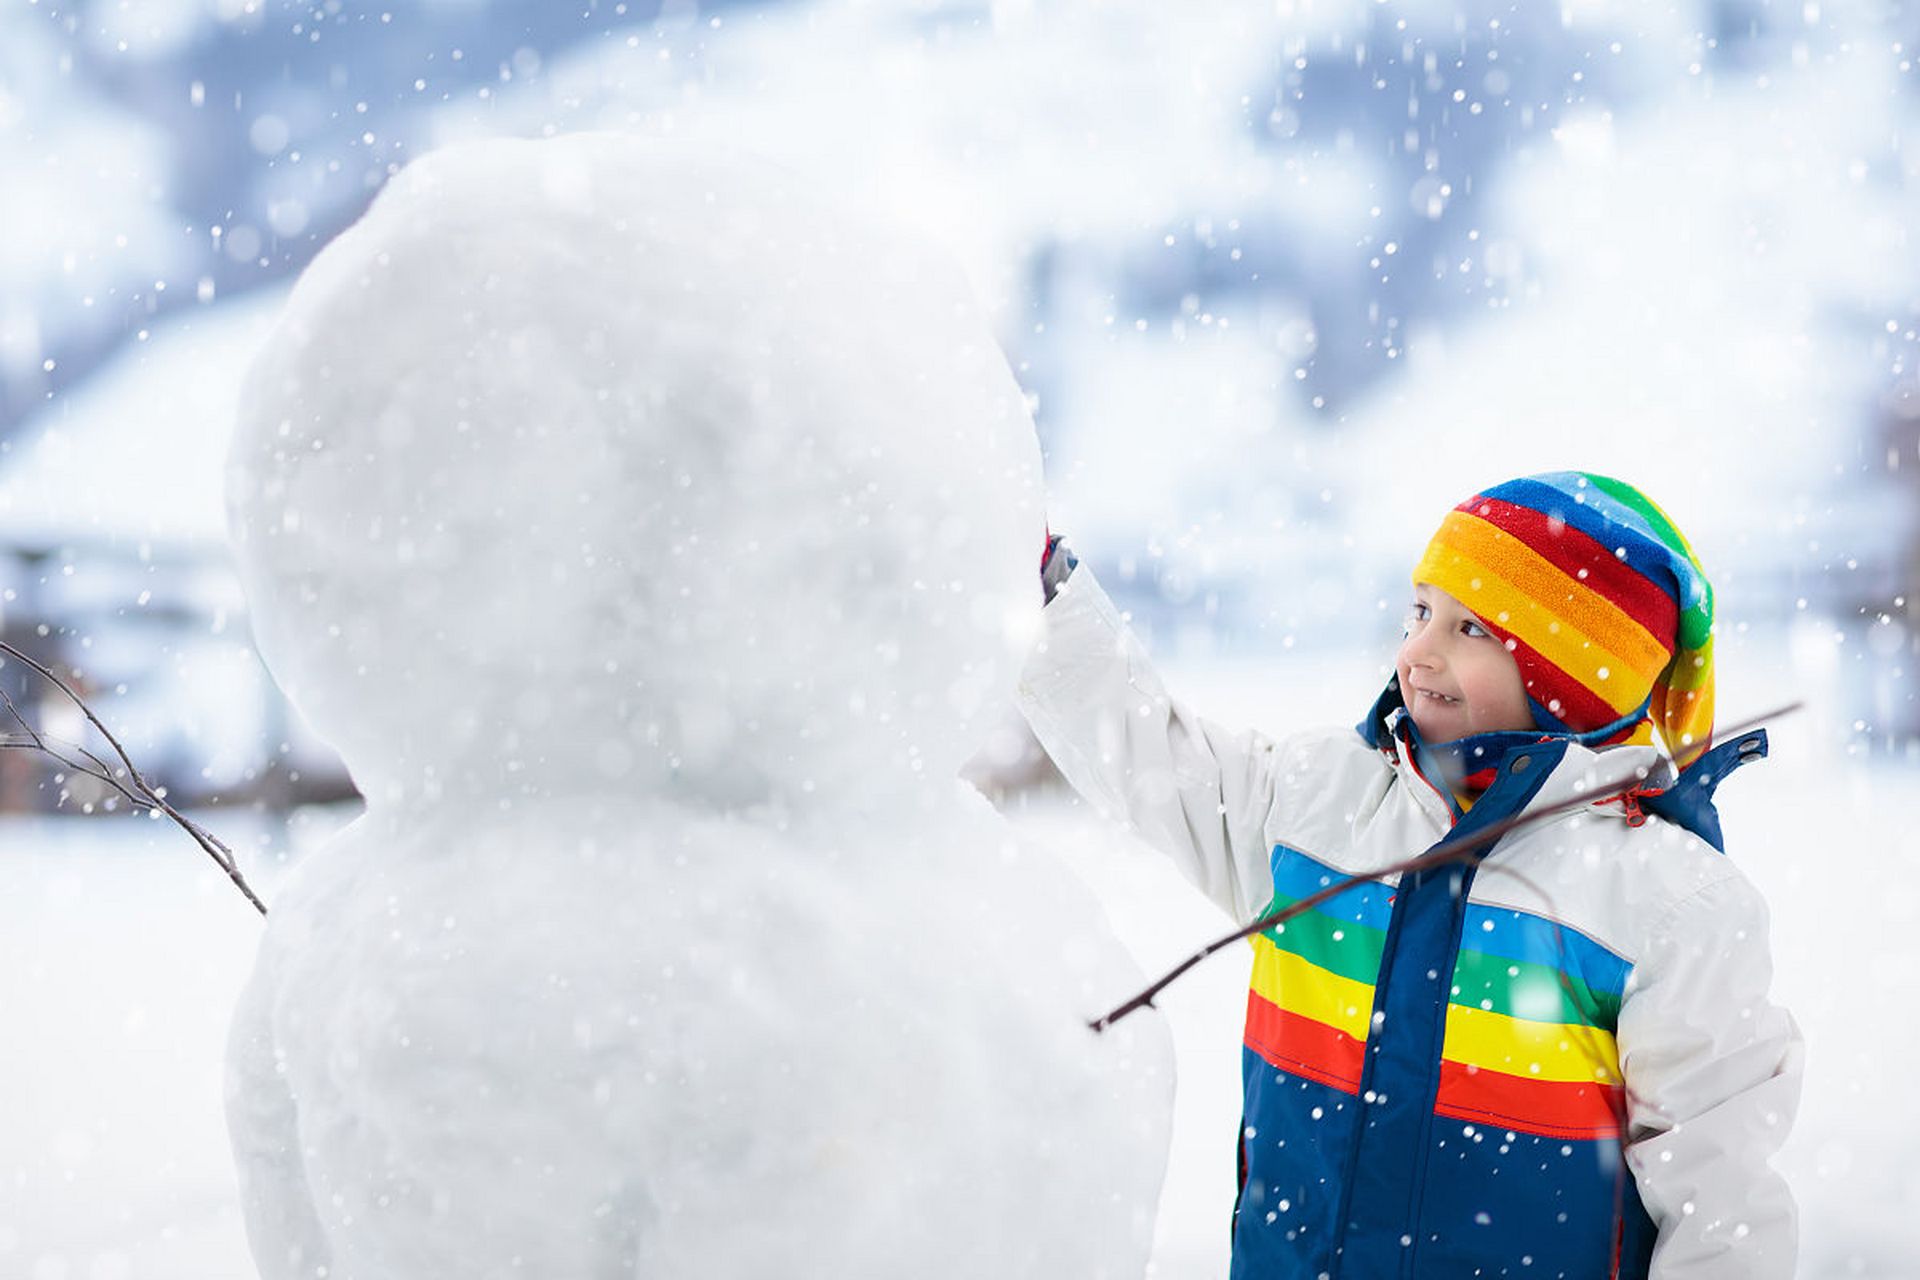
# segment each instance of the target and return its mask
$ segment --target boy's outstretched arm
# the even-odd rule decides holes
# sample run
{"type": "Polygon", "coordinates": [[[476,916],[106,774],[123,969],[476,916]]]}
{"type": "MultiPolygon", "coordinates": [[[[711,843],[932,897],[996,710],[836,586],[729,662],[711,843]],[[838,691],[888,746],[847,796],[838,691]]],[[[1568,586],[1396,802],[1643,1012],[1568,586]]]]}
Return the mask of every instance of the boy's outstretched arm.
{"type": "Polygon", "coordinates": [[[1684,898],[1657,927],[1631,978],[1618,1023],[1618,1042],[1629,1098],[1627,1161],[1658,1232],[1651,1274],[1657,1280],[1791,1280],[1795,1266],[1797,1231],[1793,1201],[1785,1182],[1768,1164],[1790,1130],[1799,1100],[1804,1047],[1791,1015],[1768,1000],[1771,972],[1765,904],[1744,877],[1734,873],[1684,898]]]}
{"type": "Polygon", "coordinates": [[[1074,789],[1104,814],[1124,824],[1171,857],[1192,882],[1237,919],[1246,920],[1266,904],[1272,888],[1265,830],[1277,770],[1275,745],[1253,733],[1229,731],[1200,718],[1169,698],[1136,638],[1085,566],[1075,567],[1066,548],[1051,538],[1042,578],[1047,593],[1042,640],[1022,672],[1017,700],[1038,738],[1074,789]]]}

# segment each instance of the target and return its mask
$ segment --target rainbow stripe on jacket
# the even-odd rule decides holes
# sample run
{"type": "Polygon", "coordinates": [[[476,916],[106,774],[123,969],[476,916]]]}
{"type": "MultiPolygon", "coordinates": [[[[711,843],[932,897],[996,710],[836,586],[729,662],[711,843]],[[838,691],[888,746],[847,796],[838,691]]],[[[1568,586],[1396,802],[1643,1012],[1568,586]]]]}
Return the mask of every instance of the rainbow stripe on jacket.
{"type": "MultiPolygon", "coordinates": [[[[1614,1030],[1630,965],[1584,936],[1536,915],[1468,902],[1450,987],[1434,1114],[1547,1138],[1592,1140],[1619,1136],[1624,1103],[1614,1030]]],[[[1368,1027],[1392,912],[1393,886],[1367,881],[1256,937],[1244,1044],[1270,1065],[1352,1095],[1359,1093],[1368,1027]]],[[[1346,878],[1297,851],[1281,850],[1274,859],[1275,891],[1269,914],[1346,878]]]]}
{"type": "Polygon", "coordinates": [[[1625,482],[1589,473],[1557,472],[1505,482],[1476,495],[1449,512],[1413,570],[1413,579],[1444,590],[1476,615],[1514,654],[1541,730],[1591,735],[1598,743],[1652,743],[1656,731],[1670,753],[1706,748],[1712,736],[1714,697],[1712,588],[1687,541],[1656,503],[1625,482]]]}
{"type": "MultiPolygon", "coordinates": [[[[1338,847],[1315,854],[1281,841],[1270,850],[1274,891],[1264,916],[1337,885],[1346,886],[1313,909],[1256,935],[1242,1055],[1241,1191],[1236,1207],[1231,1280],[1366,1280],[1395,1277],[1540,1274],[1570,1280],[1646,1278],[1657,1233],[1624,1160],[1628,1107],[1616,1035],[1633,965],[1593,937],[1545,915],[1475,900],[1478,861],[1351,883],[1338,847]]],[[[1435,848],[1470,839],[1527,806],[1572,745],[1562,737],[1510,748],[1480,801],[1457,818],[1435,848]]]]}

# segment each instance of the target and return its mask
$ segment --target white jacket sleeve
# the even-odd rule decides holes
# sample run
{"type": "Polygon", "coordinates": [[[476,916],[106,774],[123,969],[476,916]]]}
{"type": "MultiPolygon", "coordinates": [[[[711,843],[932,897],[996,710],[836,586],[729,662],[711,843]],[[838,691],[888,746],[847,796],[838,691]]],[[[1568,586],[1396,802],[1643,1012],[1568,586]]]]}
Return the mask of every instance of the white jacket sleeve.
{"type": "Polygon", "coordinates": [[[1197,717],[1168,697],[1139,643],[1084,564],[1076,569],[1044,611],[1044,636],[1022,673],[1017,700],[1038,738],[1068,781],[1089,803],[1171,857],[1188,879],[1239,921],[1251,920],[1272,896],[1269,852],[1263,832],[1272,803],[1276,770],[1274,743],[1255,734],[1227,730],[1197,717]]]}
{"type": "Polygon", "coordinates": [[[1656,930],[1629,981],[1618,1024],[1618,1046],[1629,1099],[1627,1161],[1659,1234],[1650,1274],[1656,1280],[1791,1280],[1798,1241],[1794,1206],[1788,1186],[1768,1164],[1787,1135],[1798,1104],[1804,1047],[1791,1015],[1768,1001],[1771,973],[1765,904],[1745,878],[1736,875],[1710,884],[1678,903],[1656,930]]]}

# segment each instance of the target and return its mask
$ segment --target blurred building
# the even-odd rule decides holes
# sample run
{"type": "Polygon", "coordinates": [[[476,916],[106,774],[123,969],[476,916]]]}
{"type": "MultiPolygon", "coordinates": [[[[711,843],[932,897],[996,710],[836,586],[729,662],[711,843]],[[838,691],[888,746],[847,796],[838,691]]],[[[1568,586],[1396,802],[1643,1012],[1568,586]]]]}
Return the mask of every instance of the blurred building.
{"type": "MultiPolygon", "coordinates": [[[[221,491],[225,450],[241,368],[281,301],[277,297],[242,306],[192,313],[158,326],[79,390],[50,403],[0,449],[0,638],[54,672],[87,702],[149,780],[182,804],[262,803],[276,807],[352,794],[343,769],[292,714],[250,647],[241,593],[226,549],[221,491]]],[[[0,710],[11,748],[0,752],[0,810],[88,810],[109,802],[109,789],[61,768],[43,753],[19,745],[28,725],[57,745],[72,743],[117,766],[110,748],[61,690],[17,660],[0,662],[0,684],[19,716],[0,710]]]]}

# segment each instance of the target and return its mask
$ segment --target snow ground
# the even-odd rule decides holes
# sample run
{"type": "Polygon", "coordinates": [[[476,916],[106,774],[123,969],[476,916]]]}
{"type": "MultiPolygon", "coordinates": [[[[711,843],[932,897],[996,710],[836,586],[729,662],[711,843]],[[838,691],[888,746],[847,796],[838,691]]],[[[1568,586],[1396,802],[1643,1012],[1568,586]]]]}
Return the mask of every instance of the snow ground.
{"type": "MultiPolygon", "coordinates": [[[[0,1276],[25,1280],[213,1280],[251,1276],[227,1153],[220,1090],[224,1027],[259,931],[246,905],[180,833],[154,823],[109,820],[10,820],[0,825],[0,1015],[11,1034],[0,1056],[0,1276]]],[[[1730,782],[1722,800],[1731,849],[1773,903],[1778,996],[1795,1011],[1810,1041],[1806,1104],[1782,1163],[1801,1200],[1806,1280],[1920,1278],[1920,1105],[1901,1068],[1920,1046],[1907,1012],[1920,1003],[1920,892],[1907,868],[1906,816],[1920,807],[1920,769],[1903,760],[1851,758],[1816,746],[1829,739],[1820,703],[1776,728],[1775,758],[1730,782]]],[[[1222,1276],[1225,1271],[1244,965],[1230,952],[1201,965],[1161,1000],[1178,1045],[1181,1085],[1153,1275],[1159,1280],[1222,1276]]],[[[1156,973],[1223,929],[1222,919],[1149,851],[1101,827],[1065,796],[1038,794],[1009,805],[1014,822],[1089,878],[1144,967],[1156,973]]],[[[1267,665],[1168,666],[1174,687],[1218,718],[1272,726],[1352,720],[1380,673],[1372,659],[1291,660],[1267,665]]],[[[340,813],[307,813],[286,831],[238,815],[212,814],[212,827],[261,863],[256,879],[270,902],[279,857],[309,849],[342,821],[340,813]]],[[[1761,664],[1723,694],[1723,708],[1761,705],[1749,690],[1780,686],[1785,670],[1761,664]]],[[[1117,981],[1114,1003],[1133,993],[1117,981]]]]}

